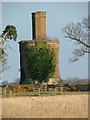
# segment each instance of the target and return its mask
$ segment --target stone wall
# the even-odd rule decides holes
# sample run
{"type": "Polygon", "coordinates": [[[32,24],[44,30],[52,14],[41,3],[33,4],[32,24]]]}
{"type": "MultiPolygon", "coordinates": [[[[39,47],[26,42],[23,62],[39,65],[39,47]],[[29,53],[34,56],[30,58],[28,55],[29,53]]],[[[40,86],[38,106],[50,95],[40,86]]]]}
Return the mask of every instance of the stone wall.
{"type": "Polygon", "coordinates": [[[19,42],[20,56],[20,63],[21,73],[21,77],[20,84],[22,84],[22,82],[26,79],[30,78],[30,74],[29,76],[26,71],[27,71],[26,67],[25,67],[27,63],[27,58],[25,58],[25,46],[26,48],[28,44],[31,48],[32,44],[33,46],[35,42],[35,40],[41,40],[43,43],[43,41],[47,41],[47,45],[48,43],[49,45],[54,51],[56,59],[56,63],[55,63],[56,65],[55,70],[55,74],[54,72],[53,78],[51,78],[49,83],[53,83],[54,81],[54,83],[58,81],[60,81],[59,65],[59,57],[58,59],[59,54],[58,56],[59,50],[59,41],[55,40],[47,40],[46,37],[46,12],[44,11],[39,11],[32,13],[32,39],[34,40],[30,40],[24,41],[19,42]]]}
{"type": "Polygon", "coordinates": [[[32,39],[45,39],[46,37],[46,12],[44,11],[39,12],[41,11],[33,13],[32,14],[32,39]]]}
{"type": "MultiPolygon", "coordinates": [[[[20,56],[20,62],[21,74],[21,78],[20,83],[21,85],[24,80],[29,78],[30,80],[30,75],[27,75],[27,68],[26,70],[27,58],[25,56],[25,49],[27,46],[27,45],[31,47],[31,46],[35,44],[35,40],[30,40],[26,41],[23,41],[19,42],[20,56]],[[29,76],[28,77],[28,78],[25,77],[29,76]]],[[[49,84],[55,82],[53,83],[60,81],[59,65],[59,56],[58,58],[59,54],[58,56],[59,50],[59,42],[56,40],[46,40],[48,45],[52,48],[50,49],[53,49],[55,54],[56,60],[55,65],[56,63],[55,72],[53,76],[49,81],[49,84]]]]}

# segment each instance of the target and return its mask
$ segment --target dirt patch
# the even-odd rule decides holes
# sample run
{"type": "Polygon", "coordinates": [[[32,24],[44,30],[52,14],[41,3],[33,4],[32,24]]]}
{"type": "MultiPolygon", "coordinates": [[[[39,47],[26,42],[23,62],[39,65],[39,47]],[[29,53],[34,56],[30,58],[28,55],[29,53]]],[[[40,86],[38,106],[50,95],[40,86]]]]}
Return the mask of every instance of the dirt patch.
{"type": "Polygon", "coordinates": [[[22,92],[31,92],[35,90],[33,89],[37,87],[38,86],[31,84],[29,85],[18,85],[7,88],[10,90],[12,90],[13,94],[14,93],[20,92],[18,93],[22,92]]]}

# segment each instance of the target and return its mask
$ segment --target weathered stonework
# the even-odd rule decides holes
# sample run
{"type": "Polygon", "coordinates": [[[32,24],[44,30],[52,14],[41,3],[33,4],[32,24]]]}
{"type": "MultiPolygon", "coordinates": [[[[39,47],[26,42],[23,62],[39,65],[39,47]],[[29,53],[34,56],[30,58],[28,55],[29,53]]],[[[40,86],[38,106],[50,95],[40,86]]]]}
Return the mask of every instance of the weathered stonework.
{"type": "Polygon", "coordinates": [[[32,34],[32,36],[33,40],[20,41],[19,43],[20,55],[20,61],[21,73],[21,77],[20,84],[22,84],[24,80],[30,78],[30,75],[25,75],[28,74],[24,71],[27,71],[25,67],[27,62],[27,59],[25,57],[25,51],[24,51],[28,44],[31,48],[32,45],[34,45],[36,39],[37,41],[38,39],[42,41],[42,42],[45,41],[46,41],[49,46],[53,49],[56,57],[56,63],[55,72],[53,76],[49,81],[49,83],[58,83],[56,82],[60,81],[59,65],[59,57],[58,59],[59,53],[58,55],[59,51],[59,41],[55,40],[47,40],[46,37],[46,12],[35,12],[37,13],[32,13],[32,31],[33,29],[32,34]],[[25,77],[28,76],[28,78],[25,77]]]}
{"type": "Polygon", "coordinates": [[[32,13],[32,32],[33,30],[32,35],[32,39],[45,39],[46,37],[46,12],[42,11],[43,12],[38,12],[32,13]]]}

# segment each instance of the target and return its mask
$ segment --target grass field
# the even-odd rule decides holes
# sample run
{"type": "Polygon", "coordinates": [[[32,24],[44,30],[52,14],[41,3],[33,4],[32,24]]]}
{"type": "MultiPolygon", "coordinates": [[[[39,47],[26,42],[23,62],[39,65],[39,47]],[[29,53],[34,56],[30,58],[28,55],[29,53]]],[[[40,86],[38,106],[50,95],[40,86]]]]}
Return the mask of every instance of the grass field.
{"type": "Polygon", "coordinates": [[[47,96],[27,97],[18,97],[4,98],[2,99],[2,103],[3,109],[2,114],[3,118],[88,118],[88,94],[78,94],[73,95],[65,95],[51,96],[47,96]]]}

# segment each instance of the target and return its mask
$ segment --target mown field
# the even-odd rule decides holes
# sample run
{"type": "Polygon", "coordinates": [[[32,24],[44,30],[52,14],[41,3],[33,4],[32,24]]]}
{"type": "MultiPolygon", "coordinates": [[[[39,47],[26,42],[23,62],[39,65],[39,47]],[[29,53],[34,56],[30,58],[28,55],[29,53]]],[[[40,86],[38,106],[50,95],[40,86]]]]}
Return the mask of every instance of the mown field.
{"type": "Polygon", "coordinates": [[[6,98],[2,98],[2,117],[5,118],[88,118],[88,94],[77,94],[73,95],[65,95],[49,96],[45,96],[29,97],[14,97],[6,98]]]}

